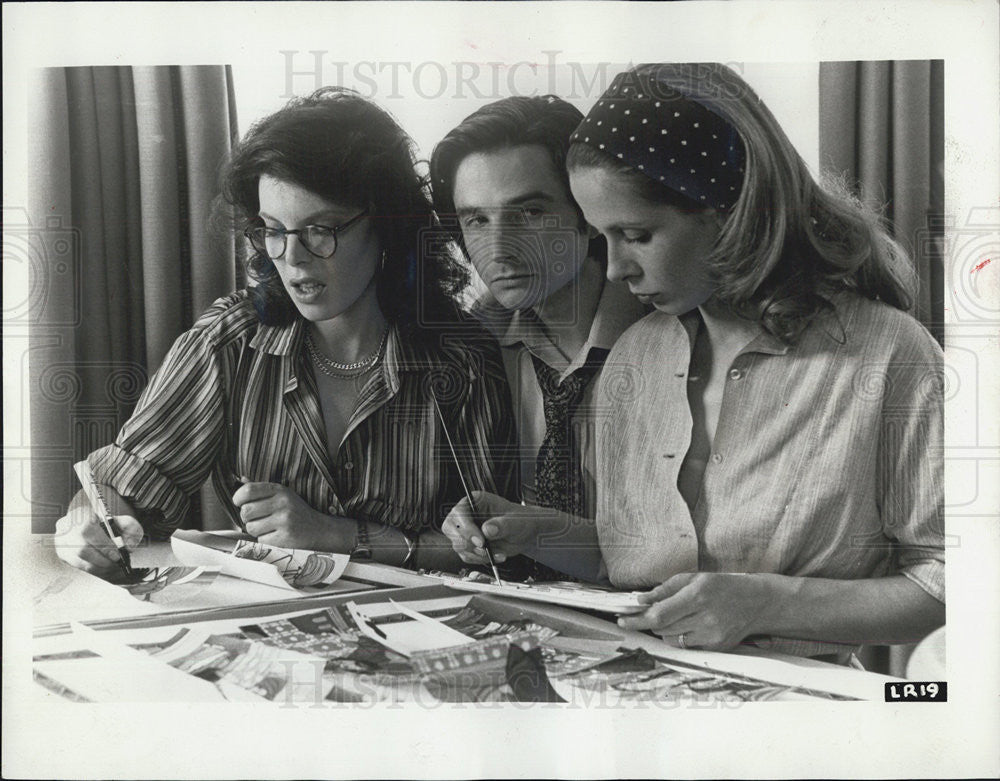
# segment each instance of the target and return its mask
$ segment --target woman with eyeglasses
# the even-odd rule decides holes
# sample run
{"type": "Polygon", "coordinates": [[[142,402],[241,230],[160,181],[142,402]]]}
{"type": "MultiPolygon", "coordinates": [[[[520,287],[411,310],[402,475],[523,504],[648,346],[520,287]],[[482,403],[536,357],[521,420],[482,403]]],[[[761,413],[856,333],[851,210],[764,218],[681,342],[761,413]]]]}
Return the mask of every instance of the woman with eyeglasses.
{"type": "MultiPolygon", "coordinates": [[[[445,431],[454,441],[468,482],[514,496],[515,465],[496,458],[513,440],[509,392],[496,347],[459,311],[454,298],[467,281],[437,230],[423,182],[415,169],[410,139],[389,114],[354,92],[327,87],[254,124],[224,170],[223,197],[243,221],[251,249],[246,268],[256,284],[218,300],[177,340],[114,443],[91,454],[88,463],[117,517],[127,546],[134,546],[144,533],[160,535],[180,526],[189,508],[189,497],[209,478],[235,523],[262,542],[282,547],[341,552],[396,565],[456,570],[462,563],[438,529],[449,508],[463,495],[460,478],[446,448],[445,431]]],[[[80,494],[57,526],[59,556],[82,569],[101,573],[119,565],[120,556],[80,494]]]]}

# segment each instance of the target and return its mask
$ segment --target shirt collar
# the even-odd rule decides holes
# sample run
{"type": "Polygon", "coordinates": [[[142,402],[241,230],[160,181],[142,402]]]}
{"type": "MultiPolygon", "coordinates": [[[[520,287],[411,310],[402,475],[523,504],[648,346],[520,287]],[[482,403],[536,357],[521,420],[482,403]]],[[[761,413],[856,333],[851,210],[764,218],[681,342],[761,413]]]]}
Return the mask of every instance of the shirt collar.
{"type": "Polygon", "coordinates": [[[786,343],[766,330],[757,323],[757,334],[753,339],[740,353],[746,353],[753,352],[776,355],[782,355],[787,354],[790,349],[790,345],[786,343]]]}
{"type": "Polygon", "coordinates": [[[258,351],[279,356],[289,355],[295,352],[303,336],[305,320],[297,316],[291,325],[274,325],[260,324],[255,335],[250,342],[250,346],[258,351]]]}
{"type": "Polygon", "coordinates": [[[394,322],[390,327],[383,364],[383,375],[391,392],[396,394],[400,385],[400,375],[404,373],[426,371],[428,366],[434,365],[441,360],[430,354],[428,349],[400,331],[394,322]]]}
{"type": "MultiPolygon", "coordinates": [[[[783,355],[788,353],[791,346],[764,329],[759,321],[740,319],[735,321],[740,329],[746,334],[746,344],[737,354],[759,353],[775,355],[783,355]]],[[[700,310],[696,308],[682,315],[678,319],[688,334],[691,345],[693,346],[697,331],[703,320],[700,310]]]]}
{"type": "Polygon", "coordinates": [[[651,311],[629,292],[627,284],[605,280],[602,292],[586,344],[585,349],[593,347],[610,350],[624,332],[632,325],[651,311]]]}
{"type": "Polygon", "coordinates": [[[301,346],[303,342],[305,321],[298,316],[290,325],[270,325],[261,323],[249,346],[262,353],[273,355],[281,359],[281,369],[283,393],[294,392],[298,387],[298,376],[295,356],[302,353],[301,346]]]}
{"type": "MultiPolygon", "coordinates": [[[[609,281],[605,279],[594,317],[581,354],[584,360],[592,348],[610,350],[624,331],[650,311],[629,292],[625,283],[609,281]]],[[[487,292],[472,306],[472,313],[486,329],[492,333],[502,347],[513,347],[521,343],[533,352],[541,352],[543,357],[552,346],[547,334],[538,316],[532,310],[516,311],[506,310],[487,292]]]]}
{"type": "Polygon", "coordinates": [[[505,308],[487,291],[478,297],[469,309],[469,314],[499,342],[503,346],[513,318],[516,313],[505,308]]]}
{"type": "Polygon", "coordinates": [[[803,339],[810,338],[828,339],[840,345],[847,336],[847,330],[856,310],[860,298],[850,291],[839,291],[831,295],[833,306],[832,310],[819,312],[808,324],[793,344],[789,344],[765,330],[759,321],[745,321],[752,330],[748,332],[754,337],[740,353],[753,352],[776,355],[784,355],[801,343],[803,339]]]}

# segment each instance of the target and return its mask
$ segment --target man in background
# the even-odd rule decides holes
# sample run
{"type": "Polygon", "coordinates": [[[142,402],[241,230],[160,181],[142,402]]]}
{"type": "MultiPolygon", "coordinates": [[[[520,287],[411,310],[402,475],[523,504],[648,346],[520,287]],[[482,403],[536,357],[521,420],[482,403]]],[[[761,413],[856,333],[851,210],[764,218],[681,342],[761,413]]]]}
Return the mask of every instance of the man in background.
{"type": "Polygon", "coordinates": [[[554,96],[507,98],[487,105],[470,115],[435,147],[430,165],[435,207],[489,290],[475,302],[471,312],[499,339],[512,392],[520,444],[522,495],[525,503],[552,508],[582,518],[595,518],[596,502],[594,437],[600,414],[593,405],[595,387],[609,350],[621,334],[648,311],[629,293],[627,285],[606,280],[606,244],[586,223],[571,195],[565,165],[570,136],[584,117],[578,109],[554,96]]]}

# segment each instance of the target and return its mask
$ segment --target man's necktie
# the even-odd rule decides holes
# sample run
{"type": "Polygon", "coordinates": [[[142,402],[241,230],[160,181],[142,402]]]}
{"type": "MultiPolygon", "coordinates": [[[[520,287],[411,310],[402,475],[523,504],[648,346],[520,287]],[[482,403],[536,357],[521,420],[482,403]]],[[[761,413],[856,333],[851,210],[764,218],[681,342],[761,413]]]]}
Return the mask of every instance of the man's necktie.
{"type": "MultiPolygon", "coordinates": [[[[537,456],[535,471],[535,504],[560,510],[578,516],[586,515],[580,454],[572,445],[571,426],[572,417],[582,400],[587,385],[603,364],[608,351],[592,349],[586,363],[560,383],[558,372],[532,354],[537,379],[542,391],[546,431],[537,456]]],[[[529,557],[517,556],[500,566],[503,578],[512,580],[557,581],[576,579],[529,557]]]]}
{"type": "Polygon", "coordinates": [[[579,449],[574,447],[571,429],[573,416],[582,400],[588,384],[603,364],[607,351],[594,349],[583,366],[560,382],[559,373],[532,354],[532,359],[543,398],[543,406],[546,429],[537,457],[535,471],[535,500],[538,505],[553,508],[578,516],[586,516],[582,468],[579,449]]]}

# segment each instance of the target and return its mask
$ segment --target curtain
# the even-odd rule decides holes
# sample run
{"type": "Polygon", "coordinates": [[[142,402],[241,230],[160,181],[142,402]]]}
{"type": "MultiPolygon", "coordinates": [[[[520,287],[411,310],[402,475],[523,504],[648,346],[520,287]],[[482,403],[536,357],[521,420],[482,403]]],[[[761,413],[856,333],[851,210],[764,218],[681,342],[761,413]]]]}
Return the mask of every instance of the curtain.
{"type": "MultiPolygon", "coordinates": [[[[943,60],[929,61],[822,62],[819,77],[820,135],[820,159],[822,172],[842,178],[864,202],[883,213],[887,227],[912,257],[921,283],[913,312],[943,346],[944,266],[944,181],[943,176],[944,130],[943,60]]],[[[902,677],[913,645],[866,648],[860,660],[868,669],[902,677]]]]}
{"type": "Polygon", "coordinates": [[[944,256],[944,178],[943,61],[926,61],[831,62],[820,65],[820,158],[822,171],[842,177],[867,204],[883,212],[888,228],[914,259],[921,286],[913,313],[943,345],[944,256]]]}
{"type": "MultiPolygon", "coordinates": [[[[217,193],[217,172],[229,153],[237,132],[231,72],[226,66],[85,67],[40,69],[32,92],[29,203],[32,246],[29,279],[32,301],[29,356],[32,526],[34,532],[51,531],[77,488],[71,464],[112,440],[175,338],[217,297],[233,290],[240,281],[232,233],[213,227],[212,203],[217,193]]],[[[214,528],[230,525],[207,489],[193,514],[192,525],[214,528]]]]}

